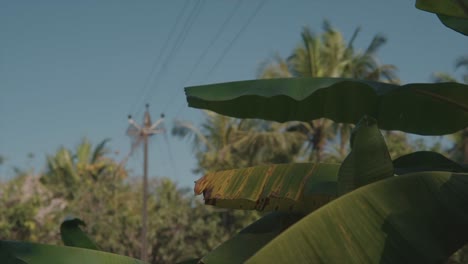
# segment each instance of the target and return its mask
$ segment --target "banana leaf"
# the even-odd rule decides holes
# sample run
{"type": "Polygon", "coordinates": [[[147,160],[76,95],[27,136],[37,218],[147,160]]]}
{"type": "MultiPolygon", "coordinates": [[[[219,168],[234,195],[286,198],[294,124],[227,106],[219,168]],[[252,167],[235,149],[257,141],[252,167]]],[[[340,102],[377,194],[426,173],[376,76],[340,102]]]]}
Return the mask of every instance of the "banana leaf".
{"type": "Polygon", "coordinates": [[[468,242],[468,174],[444,172],[423,172],[394,177],[364,186],[333,201],[305,217],[278,236],[249,259],[246,263],[429,263],[443,263],[457,250],[468,242]]]}
{"type": "Polygon", "coordinates": [[[447,1],[433,0],[417,0],[415,5],[418,9],[437,14],[441,14],[451,16],[464,18],[468,18],[468,1],[466,0],[447,1]]]}
{"type": "Polygon", "coordinates": [[[206,204],[224,208],[265,211],[275,211],[293,213],[308,213],[327,203],[336,197],[336,184],[339,164],[293,163],[291,164],[280,164],[222,171],[207,174],[197,181],[194,188],[195,194],[203,194],[206,204]]]}
{"type": "Polygon", "coordinates": [[[439,15],[437,15],[440,21],[447,27],[457,32],[465,35],[468,36],[468,18],[462,18],[437,14],[439,15]]]}
{"type": "Polygon", "coordinates": [[[286,229],[304,216],[285,213],[272,212],[266,215],[241,231],[233,237],[220,245],[201,259],[200,263],[208,264],[213,263],[223,263],[227,264],[232,263],[243,263],[261,248],[286,229]]]}
{"type": "Polygon", "coordinates": [[[434,13],[438,16],[439,20],[446,26],[464,35],[468,35],[468,1],[466,0],[449,1],[431,0],[416,0],[416,8],[429,12],[434,13]]]}
{"type": "Polygon", "coordinates": [[[339,123],[351,123],[355,124],[365,115],[375,118],[380,129],[391,130],[397,130],[424,135],[440,135],[452,133],[468,126],[468,85],[457,83],[416,84],[398,85],[369,81],[338,78],[287,78],[283,79],[271,79],[243,81],[188,87],[185,90],[189,107],[207,109],[225,115],[241,118],[258,118],[282,122],[295,120],[306,121],[322,118],[327,118],[339,123]]]}
{"type": "Polygon", "coordinates": [[[183,261],[181,262],[176,263],[178,264],[198,264],[200,260],[201,259],[190,259],[188,260],[183,261]]]}
{"type": "Polygon", "coordinates": [[[81,219],[76,218],[70,219],[63,221],[60,227],[60,232],[62,241],[66,246],[70,246],[98,250],[98,248],[94,241],[89,238],[86,233],[84,233],[80,226],[85,226],[85,223],[81,219]]]}
{"type": "Polygon", "coordinates": [[[393,164],[395,168],[395,174],[400,175],[411,173],[425,171],[437,171],[460,172],[468,172],[468,165],[463,165],[449,159],[441,154],[436,152],[426,151],[420,151],[401,156],[394,160],[393,164]]]}
{"type": "Polygon", "coordinates": [[[394,176],[394,171],[393,164],[384,139],[376,124],[376,120],[370,117],[364,116],[352,131],[351,138],[351,151],[341,165],[338,176],[338,193],[340,196],[346,193],[373,182],[394,176]]]}
{"type": "Polygon", "coordinates": [[[127,257],[100,251],[73,247],[48,245],[24,242],[16,241],[0,241],[0,262],[7,264],[44,264],[55,263],[78,264],[86,263],[87,264],[99,264],[103,263],[124,264],[143,264],[141,261],[127,257]]]}

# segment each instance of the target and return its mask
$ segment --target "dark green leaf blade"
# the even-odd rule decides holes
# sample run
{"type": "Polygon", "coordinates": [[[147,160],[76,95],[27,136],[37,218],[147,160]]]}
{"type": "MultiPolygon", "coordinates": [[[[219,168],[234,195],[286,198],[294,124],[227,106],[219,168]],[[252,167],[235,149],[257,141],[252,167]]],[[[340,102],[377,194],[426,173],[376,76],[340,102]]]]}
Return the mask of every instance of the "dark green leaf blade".
{"type": "Polygon", "coordinates": [[[468,36],[468,18],[462,18],[450,16],[443,15],[439,14],[440,15],[437,15],[440,21],[447,27],[457,32],[466,35],[464,36],[468,36]]]}
{"type": "Polygon", "coordinates": [[[395,168],[395,172],[397,175],[401,175],[409,173],[419,172],[426,171],[437,171],[460,172],[468,172],[468,167],[466,168],[460,164],[447,158],[441,154],[436,152],[426,151],[420,151],[412,153],[397,158],[393,162],[395,168]]]}
{"type": "Polygon", "coordinates": [[[447,1],[433,0],[416,0],[416,8],[429,12],[436,14],[441,22],[446,26],[451,29],[465,35],[468,35],[468,1],[466,0],[447,1]]]}
{"type": "Polygon", "coordinates": [[[277,237],[253,256],[247,263],[317,263],[442,263],[454,252],[468,241],[468,174],[460,174],[444,172],[424,172],[394,177],[368,185],[341,197],[308,215],[277,237]]]}
{"type": "Polygon", "coordinates": [[[85,223],[81,219],[76,218],[63,221],[60,227],[60,232],[63,243],[67,246],[77,247],[90,249],[99,250],[96,244],[81,230],[80,226],[85,226],[85,223]]]}
{"type": "Polygon", "coordinates": [[[341,195],[354,190],[362,186],[387,178],[392,177],[394,172],[393,164],[384,139],[377,126],[375,118],[364,116],[354,129],[351,136],[351,151],[341,165],[338,176],[338,194],[341,195]]]}
{"type": "Polygon", "coordinates": [[[266,215],[241,231],[233,237],[216,248],[201,259],[201,262],[206,264],[215,263],[243,263],[257,251],[290,226],[303,217],[303,215],[295,215],[284,213],[273,212],[266,215]]]}
{"type": "Polygon", "coordinates": [[[441,14],[449,16],[464,18],[468,18],[468,1],[466,0],[447,1],[433,0],[416,0],[416,8],[429,12],[437,14],[441,14]]]}
{"type": "Polygon", "coordinates": [[[198,259],[191,259],[176,263],[179,264],[198,264],[200,260],[201,259],[196,258],[198,259]]]}
{"type": "Polygon", "coordinates": [[[425,135],[440,135],[453,133],[468,126],[468,85],[457,83],[417,84],[409,84],[401,86],[385,83],[339,78],[287,78],[244,81],[215,84],[191,87],[186,88],[187,99],[190,107],[206,109],[225,115],[241,118],[259,118],[281,122],[294,120],[305,121],[321,118],[328,118],[336,122],[345,123],[357,123],[362,116],[366,115],[376,118],[380,129],[396,130],[425,135]]]}
{"type": "Polygon", "coordinates": [[[0,257],[8,256],[8,259],[1,259],[2,263],[29,264],[43,264],[56,263],[79,264],[85,263],[90,264],[112,263],[117,264],[143,264],[139,260],[100,251],[86,249],[73,247],[46,245],[33,243],[13,241],[0,241],[0,257]]]}

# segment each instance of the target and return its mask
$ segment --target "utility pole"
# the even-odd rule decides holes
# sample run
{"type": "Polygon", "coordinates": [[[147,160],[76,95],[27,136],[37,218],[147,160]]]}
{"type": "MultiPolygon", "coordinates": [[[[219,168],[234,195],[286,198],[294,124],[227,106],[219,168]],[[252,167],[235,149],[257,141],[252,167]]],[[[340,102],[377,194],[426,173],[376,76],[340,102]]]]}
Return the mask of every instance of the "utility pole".
{"type": "Polygon", "coordinates": [[[147,256],[148,258],[147,249],[147,209],[148,187],[148,138],[153,135],[164,132],[164,129],[158,129],[158,126],[163,122],[164,118],[164,114],[161,114],[161,118],[153,124],[151,121],[151,117],[149,111],[149,106],[150,105],[146,104],[146,110],[144,116],[143,122],[143,126],[140,126],[133,120],[131,115],[128,116],[128,120],[131,126],[128,132],[130,136],[136,137],[136,142],[140,143],[141,141],[143,144],[143,152],[144,156],[143,167],[143,197],[142,218],[141,257],[140,257],[143,262],[147,262],[147,256]]]}

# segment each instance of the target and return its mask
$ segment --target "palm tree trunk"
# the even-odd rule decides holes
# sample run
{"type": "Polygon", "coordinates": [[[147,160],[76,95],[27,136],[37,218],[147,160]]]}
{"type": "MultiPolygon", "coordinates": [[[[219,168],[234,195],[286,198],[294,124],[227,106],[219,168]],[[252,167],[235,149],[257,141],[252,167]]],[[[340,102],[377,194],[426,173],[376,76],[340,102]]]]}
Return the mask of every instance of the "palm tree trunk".
{"type": "Polygon", "coordinates": [[[462,137],[463,151],[463,163],[468,164],[468,128],[465,128],[462,133],[462,137]]]}
{"type": "Polygon", "coordinates": [[[323,154],[326,142],[326,138],[324,134],[323,123],[324,120],[320,120],[322,124],[321,125],[316,127],[313,139],[313,145],[315,152],[316,157],[316,161],[317,163],[321,162],[323,158],[323,154]]]}
{"type": "Polygon", "coordinates": [[[344,159],[345,158],[347,154],[347,150],[346,147],[349,141],[349,135],[350,125],[348,124],[340,124],[339,130],[340,136],[340,142],[339,151],[340,157],[344,159]]]}

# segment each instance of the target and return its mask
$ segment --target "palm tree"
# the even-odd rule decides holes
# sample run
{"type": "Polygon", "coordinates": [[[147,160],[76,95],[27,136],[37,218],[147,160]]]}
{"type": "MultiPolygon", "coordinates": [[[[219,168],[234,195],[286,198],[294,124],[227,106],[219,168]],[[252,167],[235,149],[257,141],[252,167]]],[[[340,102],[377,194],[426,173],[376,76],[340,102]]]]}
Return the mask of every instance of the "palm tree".
{"type": "MultiPolygon", "coordinates": [[[[454,160],[468,164],[468,128],[466,128],[450,136],[451,140],[455,143],[453,147],[448,151],[454,160]]],[[[433,74],[432,78],[434,82],[462,82],[468,85],[468,56],[463,56],[458,58],[455,64],[455,69],[457,70],[464,67],[465,71],[461,77],[461,81],[447,73],[438,72],[433,74]]]]}
{"type": "MultiPolygon", "coordinates": [[[[283,124],[261,120],[245,119],[237,119],[217,114],[209,111],[205,111],[205,119],[200,128],[187,121],[175,120],[172,130],[172,134],[179,137],[192,139],[193,149],[196,154],[198,164],[194,172],[201,173],[275,163],[290,163],[299,152],[304,139],[304,134],[292,131],[286,131],[287,127],[283,124]]],[[[236,231],[260,217],[257,212],[225,209],[220,211],[223,227],[227,230],[236,231]]]]}
{"type": "MultiPolygon", "coordinates": [[[[342,77],[399,83],[395,73],[396,67],[392,65],[380,65],[377,60],[376,53],[381,46],[386,43],[386,37],[377,34],[364,52],[358,52],[354,50],[353,43],[360,30],[358,27],[347,45],[341,33],[333,28],[328,21],[324,21],[322,35],[315,35],[308,27],[304,28],[301,34],[301,41],[288,58],[284,59],[276,54],[273,59],[262,64],[259,73],[259,78],[319,77],[342,77]]],[[[343,159],[346,154],[346,146],[351,128],[348,124],[334,124],[331,120],[325,119],[313,120],[315,121],[290,123],[288,131],[301,131],[307,138],[304,153],[308,153],[308,160],[323,161],[325,148],[328,141],[333,140],[339,135],[339,145],[338,156],[343,159]]]]}
{"type": "Polygon", "coordinates": [[[198,168],[194,170],[197,173],[265,164],[290,162],[299,151],[301,145],[304,140],[304,135],[293,131],[286,131],[287,127],[283,124],[276,123],[259,120],[238,119],[220,115],[209,111],[205,111],[206,118],[200,129],[193,125],[191,122],[176,120],[172,129],[172,134],[179,137],[192,137],[193,145],[198,161],[198,168]]]}
{"type": "Polygon", "coordinates": [[[93,150],[92,145],[87,139],[84,139],[77,147],[74,153],[68,149],[62,147],[53,155],[47,157],[47,164],[46,173],[41,177],[40,182],[54,190],[55,196],[63,197],[70,200],[74,199],[77,191],[84,184],[92,184],[100,178],[109,176],[113,177],[116,176],[120,177],[124,174],[116,173],[118,168],[116,163],[106,156],[108,151],[105,147],[108,139],[102,141],[93,150]]]}

